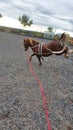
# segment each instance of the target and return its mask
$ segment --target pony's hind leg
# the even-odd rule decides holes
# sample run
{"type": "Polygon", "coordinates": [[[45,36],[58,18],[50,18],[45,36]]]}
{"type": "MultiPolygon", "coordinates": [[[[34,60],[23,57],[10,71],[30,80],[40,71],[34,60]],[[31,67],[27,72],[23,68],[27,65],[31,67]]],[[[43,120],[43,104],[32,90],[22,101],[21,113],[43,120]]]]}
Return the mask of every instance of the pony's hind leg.
{"type": "Polygon", "coordinates": [[[29,60],[31,61],[33,56],[37,54],[34,53],[30,56],[29,60]]]}
{"type": "Polygon", "coordinates": [[[68,50],[70,50],[66,47],[65,51],[63,52],[65,53],[64,57],[67,58],[69,57],[68,50]]]}

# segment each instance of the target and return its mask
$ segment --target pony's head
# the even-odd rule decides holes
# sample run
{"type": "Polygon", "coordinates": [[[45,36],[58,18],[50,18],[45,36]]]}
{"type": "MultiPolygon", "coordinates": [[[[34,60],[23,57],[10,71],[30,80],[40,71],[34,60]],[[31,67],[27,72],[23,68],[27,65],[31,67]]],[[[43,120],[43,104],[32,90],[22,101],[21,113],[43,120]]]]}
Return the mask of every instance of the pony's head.
{"type": "Polygon", "coordinates": [[[28,37],[27,39],[23,39],[23,44],[26,52],[28,50],[31,45],[31,41],[28,37]]]}

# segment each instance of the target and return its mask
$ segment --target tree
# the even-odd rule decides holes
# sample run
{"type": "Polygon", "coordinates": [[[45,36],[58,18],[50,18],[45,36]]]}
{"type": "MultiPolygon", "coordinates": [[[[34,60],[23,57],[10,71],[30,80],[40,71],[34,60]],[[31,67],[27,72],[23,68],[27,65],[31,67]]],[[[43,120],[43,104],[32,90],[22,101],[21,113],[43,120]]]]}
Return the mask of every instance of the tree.
{"type": "Polygon", "coordinates": [[[54,40],[59,40],[59,35],[57,34],[55,35],[54,36],[54,40]]]}
{"type": "Polygon", "coordinates": [[[21,25],[22,23],[25,27],[26,25],[31,26],[33,24],[33,20],[30,20],[28,16],[24,15],[21,17],[19,17],[19,21],[21,22],[21,25]]]}
{"type": "Polygon", "coordinates": [[[47,28],[49,32],[53,32],[53,28],[51,27],[49,27],[47,28]]]}
{"type": "Polygon", "coordinates": [[[0,19],[2,16],[2,14],[0,14],[0,19]]]}

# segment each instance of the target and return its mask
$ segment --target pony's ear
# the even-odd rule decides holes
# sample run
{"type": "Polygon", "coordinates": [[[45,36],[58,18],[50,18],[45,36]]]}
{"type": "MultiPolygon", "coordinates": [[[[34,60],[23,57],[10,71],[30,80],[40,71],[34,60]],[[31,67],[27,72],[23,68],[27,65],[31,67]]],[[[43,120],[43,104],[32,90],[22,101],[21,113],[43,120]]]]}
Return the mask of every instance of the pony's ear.
{"type": "Polygon", "coordinates": [[[26,39],[23,39],[23,42],[26,42],[26,39]]]}
{"type": "Polygon", "coordinates": [[[25,41],[25,39],[22,40],[25,41]]]}
{"type": "Polygon", "coordinates": [[[29,40],[30,39],[24,38],[23,41],[25,41],[25,42],[29,40]]]}
{"type": "Polygon", "coordinates": [[[24,40],[26,39],[23,39],[23,43],[24,45],[26,41],[24,40]]]}

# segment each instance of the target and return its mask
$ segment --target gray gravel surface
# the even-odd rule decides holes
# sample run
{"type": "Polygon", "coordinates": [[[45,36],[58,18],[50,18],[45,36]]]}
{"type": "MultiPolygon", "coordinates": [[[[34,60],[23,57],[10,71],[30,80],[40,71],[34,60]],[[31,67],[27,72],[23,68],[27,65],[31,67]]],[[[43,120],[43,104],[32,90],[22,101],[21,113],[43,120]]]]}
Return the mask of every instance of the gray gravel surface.
{"type": "MultiPolygon", "coordinates": [[[[35,80],[30,71],[26,53],[24,50],[23,43],[23,38],[26,36],[23,36],[12,34],[1,32],[0,33],[0,130],[47,130],[47,125],[46,121],[44,107],[43,109],[43,104],[39,87],[38,82],[35,80]]],[[[49,117],[51,122],[52,130],[73,130],[73,54],[70,54],[70,57],[66,60],[63,55],[59,56],[52,55],[52,56],[45,58],[44,59],[42,67],[38,65],[38,61],[36,57],[33,57],[31,63],[34,70],[39,77],[42,83],[43,87],[47,100],[47,107],[49,111],[49,117]]],[[[40,41],[41,42],[49,42],[46,40],[37,38],[33,38],[40,41]]],[[[31,51],[29,48],[29,55],[33,53],[31,51]]],[[[73,50],[73,46],[69,46],[72,48],[73,50]]]]}

